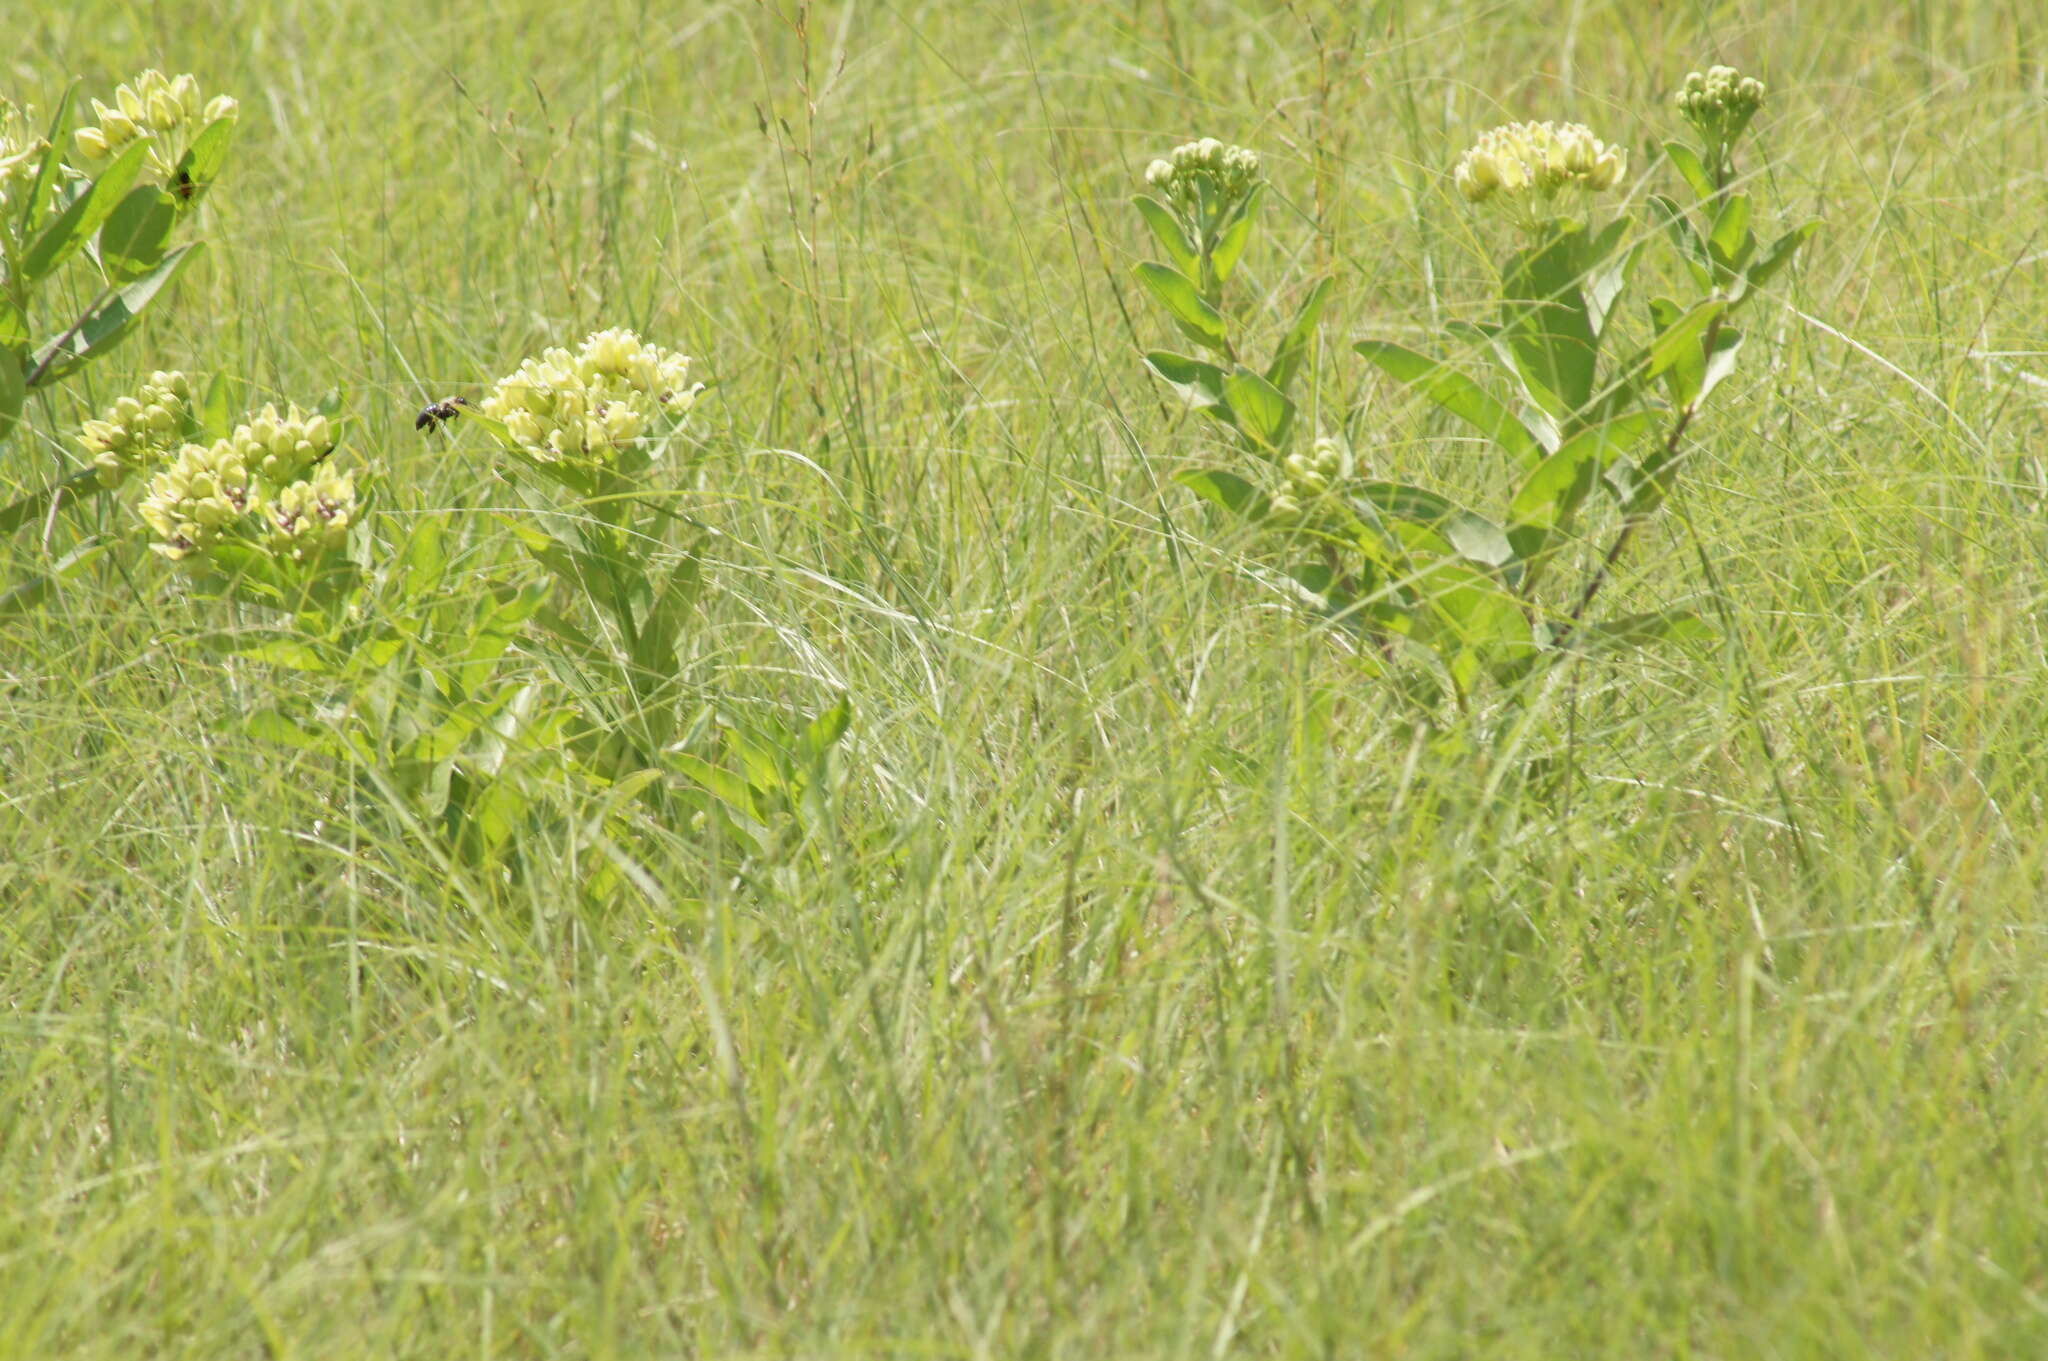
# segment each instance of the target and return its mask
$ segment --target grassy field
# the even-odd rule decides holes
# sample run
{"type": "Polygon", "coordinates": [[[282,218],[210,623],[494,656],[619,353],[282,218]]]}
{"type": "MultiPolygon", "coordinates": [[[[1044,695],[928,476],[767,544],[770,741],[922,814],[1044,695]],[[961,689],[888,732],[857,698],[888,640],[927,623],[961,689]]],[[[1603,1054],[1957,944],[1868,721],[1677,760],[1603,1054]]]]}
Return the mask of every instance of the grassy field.
{"type": "MultiPolygon", "coordinates": [[[[474,872],[337,764],[261,741],[239,720],[302,681],[188,641],[220,620],[136,547],[108,556],[0,636],[0,1357],[2030,1357],[2048,1355],[2048,942],[2043,629],[2048,371],[2048,21],[2030,0],[1815,5],[1026,3],[530,4],[87,0],[14,9],[0,90],[42,105],[156,65],[241,97],[238,158],[205,209],[209,250],[162,315],[0,455],[9,493],[50,476],[65,428],[152,367],[239,374],[266,398],[346,390],[387,541],[437,519],[474,590],[524,574],[487,442],[416,435],[414,412],[599,326],[624,325],[690,354],[717,385],[698,408],[691,511],[717,531],[685,657],[688,685],[740,709],[855,710],[804,840],[767,857],[628,811],[563,766],[520,874],[474,872]],[[1497,228],[1459,203],[1445,175],[1476,132],[1506,118],[1579,118],[1644,155],[1686,70],[1726,59],[1771,82],[1751,162],[1774,220],[1826,219],[1800,269],[1780,280],[1696,453],[1703,470],[1621,567],[1617,604],[1699,603],[1724,638],[1583,671],[1512,758],[1417,744],[1348,651],[1245,566],[1245,540],[1170,479],[1218,447],[1147,379],[1137,355],[1167,339],[1129,280],[1148,244],[1126,204],[1149,158],[1198,134],[1259,148],[1276,195],[1249,287],[1280,320],[1318,271],[1340,276],[1315,381],[1375,469],[1466,482],[1483,454],[1348,352],[1357,335],[1412,336],[1486,297],[1497,228]]],[[[0,548],[10,574],[40,552],[28,532],[0,548]]]]}

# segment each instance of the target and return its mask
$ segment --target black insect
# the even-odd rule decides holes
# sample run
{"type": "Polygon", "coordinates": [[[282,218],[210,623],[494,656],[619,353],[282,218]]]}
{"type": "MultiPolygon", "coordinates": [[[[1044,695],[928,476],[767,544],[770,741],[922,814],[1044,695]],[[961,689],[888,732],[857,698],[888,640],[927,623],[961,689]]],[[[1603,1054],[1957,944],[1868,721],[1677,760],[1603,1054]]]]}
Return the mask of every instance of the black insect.
{"type": "Polygon", "coordinates": [[[193,199],[199,187],[197,183],[184,167],[180,166],[175,173],[171,187],[171,191],[179,200],[188,202],[193,199]]]}
{"type": "Polygon", "coordinates": [[[415,430],[424,432],[433,430],[441,425],[455,420],[463,408],[469,407],[473,404],[466,398],[458,396],[445,399],[427,406],[418,413],[415,422],[415,430]]]}

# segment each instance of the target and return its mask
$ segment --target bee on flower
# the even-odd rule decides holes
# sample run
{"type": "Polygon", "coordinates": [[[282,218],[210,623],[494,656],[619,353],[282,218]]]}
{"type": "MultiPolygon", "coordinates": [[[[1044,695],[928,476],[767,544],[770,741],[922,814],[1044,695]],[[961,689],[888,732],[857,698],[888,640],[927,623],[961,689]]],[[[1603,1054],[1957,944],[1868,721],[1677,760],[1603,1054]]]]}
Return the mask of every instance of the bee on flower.
{"type": "Polygon", "coordinates": [[[542,462],[569,459],[613,463],[622,451],[676,426],[692,407],[703,384],[689,382],[690,358],[646,343],[630,330],[610,329],[590,334],[575,352],[553,346],[498,381],[479,408],[485,416],[502,424],[513,445],[542,462]]]}
{"type": "Polygon", "coordinates": [[[1511,123],[1487,131],[1461,157],[1452,176],[1460,194],[1471,203],[1493,203],[1517,225],[1532,230],[1563,214],[1560,198],[1569,193],[1598,193],[1614,188],[1626,171],[1626,154],[1621,148],[1604,143],[1583,124],[1546,122],[1511,123]]]}

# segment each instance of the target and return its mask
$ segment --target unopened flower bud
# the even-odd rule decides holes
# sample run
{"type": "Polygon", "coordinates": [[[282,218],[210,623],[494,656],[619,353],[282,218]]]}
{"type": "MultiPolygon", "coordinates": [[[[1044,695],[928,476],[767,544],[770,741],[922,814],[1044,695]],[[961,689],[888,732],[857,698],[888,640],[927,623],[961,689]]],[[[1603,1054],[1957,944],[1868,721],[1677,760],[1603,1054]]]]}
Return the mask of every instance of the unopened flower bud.
{"type": "Polygon", "coordinates": [[[238,117],[239,105],[238,100],[226,94],[216,96],[205,105],[203,122],[208,124],[225,119],[234,119],[238,117]]]}
{"type": "Polygon", "coordinates": [[[160,132],[172,130],[182,123],[184,116],[182,109],[168,89],[151,92],[146,105],[147,123],[152,130],[160,132]]]}

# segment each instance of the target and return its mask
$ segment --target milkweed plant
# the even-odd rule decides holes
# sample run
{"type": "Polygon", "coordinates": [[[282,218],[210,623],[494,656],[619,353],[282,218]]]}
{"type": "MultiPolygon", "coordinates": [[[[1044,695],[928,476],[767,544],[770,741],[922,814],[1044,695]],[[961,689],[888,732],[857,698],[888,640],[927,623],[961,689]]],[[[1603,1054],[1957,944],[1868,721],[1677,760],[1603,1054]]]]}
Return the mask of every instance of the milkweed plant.
{"type": "Polygon", "coordinates": [[[701,547],[709,531],[677,506],[679,489],[693,475],[689,417],[707,386],[692,377],[693,360],[619,328],[591,333],[574,349],[551,347],[493,382],[479,403],[449,398],[423,412],[419,424],[430,431],[459,421],[485,429],[505,457],[500,465],[523,505],[508,527],[552,585],[532,622],[546,639],[545,663],[571,697],[578,719],[567,735],[586,775],[626,791],[661,812],[685,814],[698,827],[712,820],[745,851],[758,854],[800,840],[831,774],[827,760],[852,720],[845,696],[815,716],[735,707],[688,687],[684,656],[703,590],[701,547]]]}
{"type": "Polygon", "coordinates": [[[1733,324],[1818,227],[1808,222],[1763,245],[1752,226],[1757,206],[1737,175],[1735,153],[1766,92],[1759,81],[1720,66],[1687,76],[1675,104],[1698,142],[1667,142],[1663,152],[1690,192],[1689,203],[1650,195],[1650,217],[1674,246],[1690,295],[1649,299],[1644,333],[1626,344],[1623,303],[1647,242],[1626,210],[1600,220],[1600,204],[1627,176],[1627,154],[1579,123],[1517,122],[1484,132],[1454,166],[1450,179],[1465,202],[1507,224],[1519,241],[1501,264],[1499,298],[1491,317],[1451,323],[1445,340],[1491,369],[1481,378],[1448,360],[1384,340],[1361,340],[1353,349],[1382,373],[1477,431],[1497,455],[1491,513],[1365,464],[1340,434],[1307,430],[1294,389],[1332,282],[1315,281],[1263,368],[1247,363],[1241,310],[1227,306],[1226,287],[1244,254],[1263,187],[1256,154],[1210,140],[1189,144],[1150,166],[1136,208],[1169,259],[1136,265],[1136,278],[1203,354],[1151,351],[1144,362],[1196,412],[1228,429],[1244,458],[1233,467],[1189,470],[1180,479],[1203,497],[1259,526],[1296,586],[1329,617],[1361,638],[1363,663],[1429,715],[1448,705],[1467,710],[1490,688],[1511,695],[1540,670],[1565,658],[1713,634],[1686,609],[1606,617],[1598,599],[1631,541],[1665,506],[1683,477],[1703,407],[1733,370],[1745,336],[1733,324]]]}
{"type": "MultiPolygon", "coordinates": [[[[191,73],[170,77],[152,68],[116,88],[111,101],[89,100],[92,121],[72,129],[76,89],[66,92],[49,124],[39,126],[33,110],[0,98],[0,452],[17,444],[28,400],[98,361],[135,330],[138,320],[199,253],[200,241],[178,241],[226,165],[239,112],[237,101],[226,94],[207,98],[191,73]]],[[[42,518],[56,504],[107,492],[194,430],[178,424],[190,408],[191,393],[142,392],[104,421],[115,439],[54,483],[0,507],[0,535],[42,518]]]]}

